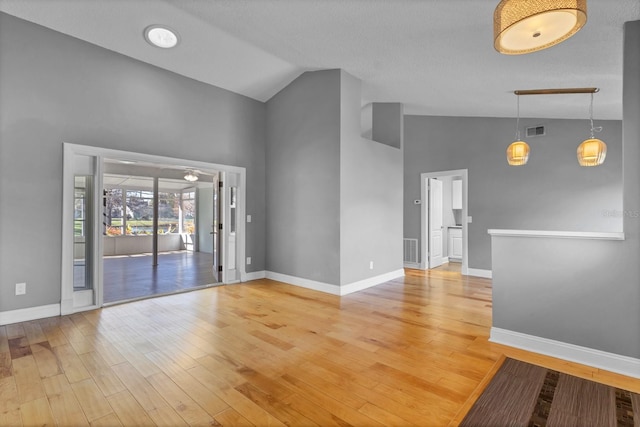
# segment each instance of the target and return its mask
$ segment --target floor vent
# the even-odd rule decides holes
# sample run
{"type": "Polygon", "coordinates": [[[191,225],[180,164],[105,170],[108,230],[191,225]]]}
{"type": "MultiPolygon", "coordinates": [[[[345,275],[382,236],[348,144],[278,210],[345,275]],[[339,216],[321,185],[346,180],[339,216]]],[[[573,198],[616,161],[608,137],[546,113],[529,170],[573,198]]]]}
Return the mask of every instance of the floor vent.
{"type": "Polygon", "coordinates": [[[418,239],[412,239],[404,238],[404,263],[418,263],[418,239]]]}

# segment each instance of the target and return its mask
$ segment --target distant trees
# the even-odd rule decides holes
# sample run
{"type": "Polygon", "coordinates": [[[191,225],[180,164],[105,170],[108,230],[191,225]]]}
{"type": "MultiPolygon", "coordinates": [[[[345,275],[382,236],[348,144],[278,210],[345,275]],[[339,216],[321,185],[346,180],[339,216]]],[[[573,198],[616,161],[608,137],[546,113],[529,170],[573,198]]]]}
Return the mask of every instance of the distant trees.
{"type": "MultiPolygon", "coordinates": [[[[104,211],[106,231],[107,235],[132,234],[147,234],[152,225],[153,215],[153,192],[144,190],[135,190],[118,188],[104,189],[104,211]],[[122,229],[126,222],[126,230],[122,229]]],[[[185,192],[158,192],[158,221],[160,225],[159,233],[176,233],[180,228],[180,210],[182,205],[183,232],[192,232],[195,215],[195,192],[190,190],[185,192]]]]}

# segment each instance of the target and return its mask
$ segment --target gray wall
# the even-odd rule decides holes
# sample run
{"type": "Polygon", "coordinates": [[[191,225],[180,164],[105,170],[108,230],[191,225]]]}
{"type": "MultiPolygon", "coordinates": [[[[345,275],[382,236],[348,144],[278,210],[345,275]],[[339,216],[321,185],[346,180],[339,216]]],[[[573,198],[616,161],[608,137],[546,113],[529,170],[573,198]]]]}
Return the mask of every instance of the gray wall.
{"type": "Polygon", "coordinates": [[[332,284],[339,284],[340,278],[340,74],[339,69],[304,73],[267,102],[267,237],[266,266],[269,271],[332,284]]]}
{"type": "Polygon", "coordinates": [[[494,238],[492,244],[494,266],[493,275],[493,323],[495,327],[551,339],[636,358],[640,358],[640,244],[640,167],[640,61],[640,21],[625,24],[623,119],[624,157],[624,241],[601,241],[502,237],[494,238]]]}
{"type": "MultiPolygon", "coordinates": [[[[340,227],[341,269],[340,284],[344,285],[403,268],[402,253],[402,209],[403,159],[401,146],[402,138],[402,106],[398,104],[385,104],[384,113],[374,115],[373,129],[380,128],[387,124],[391,124],[385,136],[388,140],[397,141],[398,148],[362,138],[361,133],[361,84],[359,80],[342,71],[341,87],[342,107],[342,116],[340,155],[340,227]],[[374,267],[370,270],[370,261],[374,262],[374,267]]],[[[373,104],[374,112],[379,110],[373,104]]]]}
{"type": "Polygon", "coordinates": [[[251,271],[265,270],[265,168],[264,153],[265,107],[263,103],[183,77],[5,14],[0,14],[0,311],[57,303],[60,299],[62,167],[62,143],[66,142],[247,167],[247,213],[252,215],[252,224],[247,229],[247,255],[252,257],[251,271]],[[14,288],[16,282],[27,282],[27,295],[15,297],[14,288]]]}
{"type": "MultiPolygon", "coordinates": [[[[595,121],[595,125],[605,127],[598,136],[608,144],[607,160],[602,166],[588,168],[579,166],[576,159],[576,148],[589,134],[589,120],[521,119],[521,131],[527,126],[544,124],[547,129],[546,136],[527,139],[531,152],[528,164],[519,168],[507,165],[505,152],[515,135],[515,118],[482,118],[415,116],[405,116],[404,185],[404,237],[420,239],[420,205],[413,205],[413,199],[420,199],[420,173],[468,168],[469,190],[468,198],[469,214],[474,220],[469,226],[469,268],[491,270],[490,238],[486,231],[491,228],[581,231],[621,231],[622,217],[605,213],[622,210],[622,127],[619,121],[595,121]]],[[[584,95],[568,95],[573,96],[585,96],[585,113],[590,99],[584,95]]],[[[597,94],[594,107],[597,113],[597,94]]]]}
{"type": "Polygon", "coordinates": [[[374,103],[371,105],[372,111],[372,128],[371,132],[373,140],[399,149],[402,148],[404,120],[403,113],[403,106],[399,103],[374,103]]]}
{"type": "MultiPolygon", "coordinates": [[[[402,268],[402,149],[361,138],[361,89],[359,80],[340,70],[306,72],[267,102],[267,270],[274,272],[335,285],[345,285],[402,268]],[[374,269],[369,269],[370,261],[374,261],[374,269]]],[[[402,123],[402,108],[398,103],[379,119],[384,123],[402,123]]],[[[386,134],[397,141],[402,141],[401,126],[396,126],[397,134],[386,134]]]]}

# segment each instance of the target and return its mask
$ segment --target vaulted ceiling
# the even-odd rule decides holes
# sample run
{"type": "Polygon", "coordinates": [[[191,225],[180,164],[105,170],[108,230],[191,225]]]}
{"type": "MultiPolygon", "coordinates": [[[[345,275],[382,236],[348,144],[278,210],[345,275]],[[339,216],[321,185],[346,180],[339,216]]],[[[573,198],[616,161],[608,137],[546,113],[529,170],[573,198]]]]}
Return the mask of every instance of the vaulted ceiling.
{"type": "MultiPolygon", "coordinates": [[[[305,70],[341,68],[363,81],[363,102],[402,102],[408,114],[509,117],[515,115],[516,100],[512,90],[598,86],[601,90],[595,97],[595,117],[601,119],[622,119],[622,54],[624,21],[640,20],[640,0],[588,0],[588,21],[584,28],[565,42],[546,50],[526,55],[504,56],[493,49],[493,11],[499,0],[0,0],[0,10],[7,13],[191,78],[236,92],[261,101],[266,101],[305,70]],[[151,47],[142,37],[144,28],[152,24],[166,24],[179,32],[181,41],[177,48],[168,50],[151,47]]],[[[588,95],[553,95],[521,98],[521,115],[531,117],[568,118],[588,118],[588,95]]]]}

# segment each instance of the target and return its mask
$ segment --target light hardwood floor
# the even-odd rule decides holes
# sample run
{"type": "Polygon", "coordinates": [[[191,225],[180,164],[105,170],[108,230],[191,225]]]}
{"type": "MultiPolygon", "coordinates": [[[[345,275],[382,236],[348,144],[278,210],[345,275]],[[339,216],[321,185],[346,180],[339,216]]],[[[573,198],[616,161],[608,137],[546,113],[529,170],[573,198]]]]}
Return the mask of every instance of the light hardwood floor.
{"type": "Polygon", "coordinates": [[[635,391],[640,390],[640,381],[487,342],[491,319],[491,280],[461,276],[455,269],[443,268],[425,272],[408,269],[405,277],[342,298],[266,280],[213,288],[126,304],[94,311],[0,327],[0,425],[118,426],[161,425],[303,426],[455,425],[504,355],[635,391]]]}

